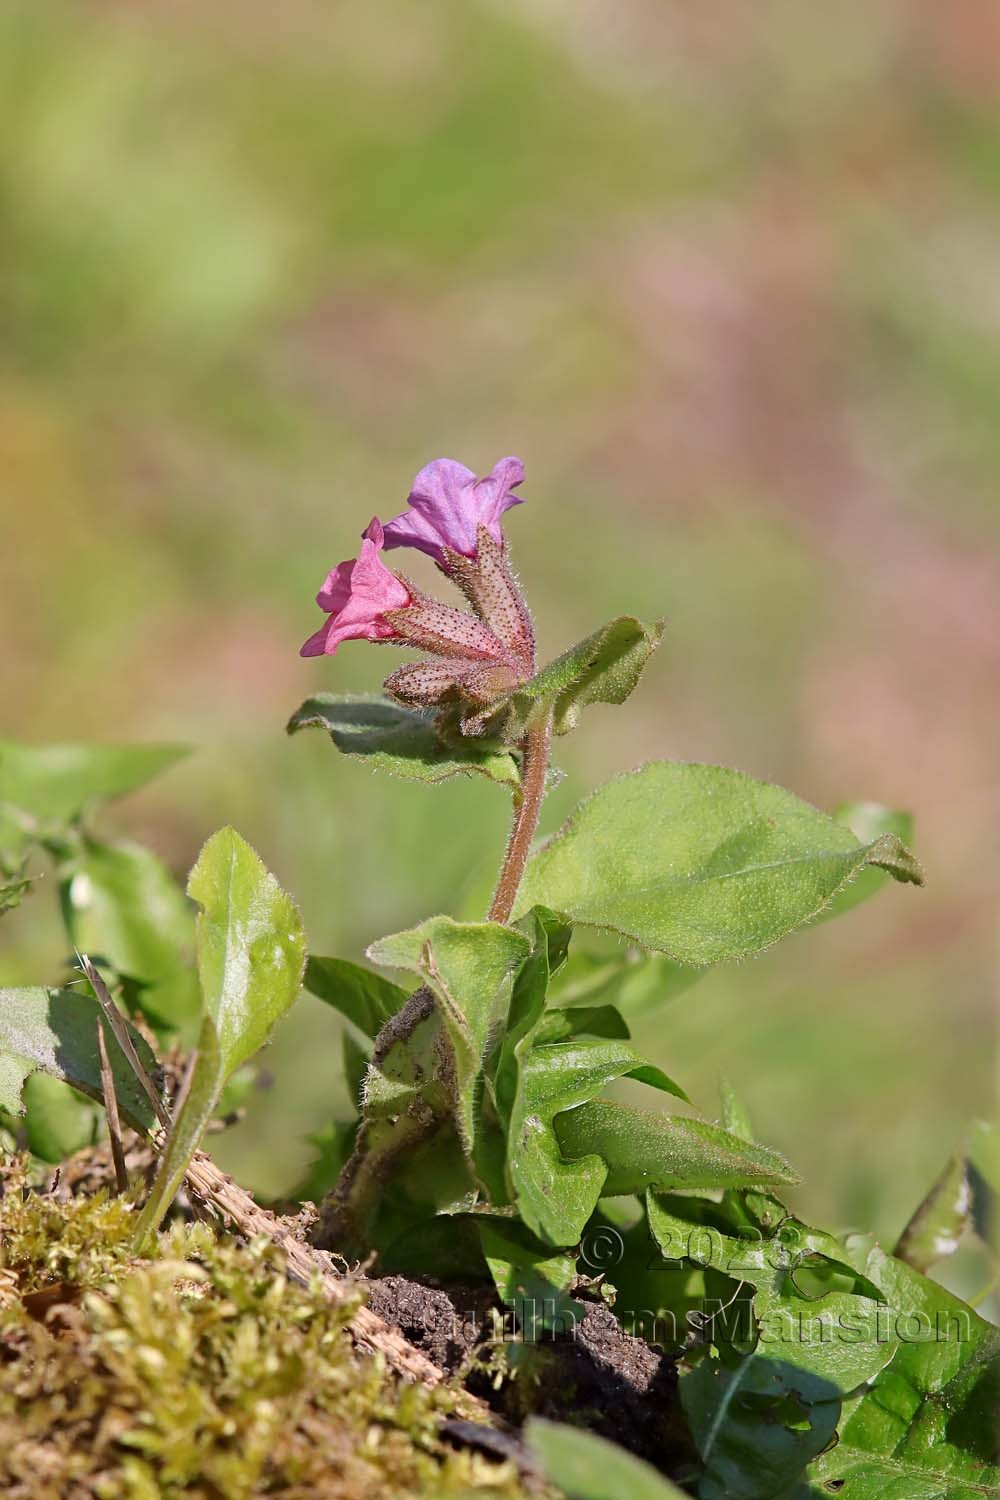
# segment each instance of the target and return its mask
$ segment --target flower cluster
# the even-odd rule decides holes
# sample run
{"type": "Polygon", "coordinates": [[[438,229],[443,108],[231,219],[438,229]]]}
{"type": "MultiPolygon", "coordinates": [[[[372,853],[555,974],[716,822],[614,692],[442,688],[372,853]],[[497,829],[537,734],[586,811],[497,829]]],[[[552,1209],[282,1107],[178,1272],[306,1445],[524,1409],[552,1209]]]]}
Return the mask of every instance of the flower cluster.
{"type": "Polygon", "coordinates": [[[405,511],[384,526],[374,517],[364,533],[359,557],[342,562],[330,572],[315,599],[329,618],[301,647],[302,656],[333,655],[344,640],[359,639],[416,647],[436,659],[415,661],[399,668],[386,679],[385,688],[402,702],[427,706],[457,699],[481,707],[529,678],[535,670],[535,645],[530,617],[508,562],[500,520],[504,513],[522,500],[512,492],[524,481],[524,466],[518,458],[507,457],[482,478],[452,459],[436,459],[417,474],[405,511]],[[472,611],[457,609],[421,592],[412,582],[390,570],[381,558],[384,551],[404,546],[425,553],[464,594],[472,611]]]}

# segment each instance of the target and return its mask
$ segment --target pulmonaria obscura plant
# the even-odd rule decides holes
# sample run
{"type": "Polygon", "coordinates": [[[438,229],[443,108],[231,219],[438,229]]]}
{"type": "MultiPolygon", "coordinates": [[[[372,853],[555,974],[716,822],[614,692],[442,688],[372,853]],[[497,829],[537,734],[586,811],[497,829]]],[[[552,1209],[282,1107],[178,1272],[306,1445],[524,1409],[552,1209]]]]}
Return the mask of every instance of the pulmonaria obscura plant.
{"type": "MultiPolygon", "coordinates": [[[[924,1273],[972,1227],[985,1235],[982,1206],[999,1175],[995,1134],[977,1126],[900,1235],[895,1258],[863,1236],[842,1237],[804,1225],[776,1194],[799,1179],[781,1154],[756,1142],[736,1098],[726,1091],[720,1123],[659,1107],[657,1097],[688,1100],[681,1086],[631,1045],[629,1022],[686,993],[711,965],[752,955],[813,920],[841,914],[891,880],[921,885],[905,815],[865,802],[825,815],[788,792],[720,766],[653,761],[600,786],[546,842],[534,844],[555,739],[575,729],[588,705],[624,703],[661,639],[662,627],[622,615],[539,668],[532,618],[512,568],[503,522],[525,477],[519,459],[504,458],[482,479],[454,460],[437,460],[419,472],[403,513],[365,528],[358,556],[333,568],[316,597],[326,621],[301,647],[303,656],[333,656],[349,640],[404,647],[418,656],[391,670],[378,697],[317,693],[292,716],[288,729],[325,728],[338,751],[417,782],[473,774],[499,785],[512,798],[512,827],[484,921],[435,915],[369,946],[370,966],[308,952],[297,908],[231,828],[209,838],[187,883],[196,916],[154,854],[100,838],[91,825],[94,806],[136,786],[175,757],[172,748],[4,747],[0,773],[6,905],[23,899],[28,860],[40,850],[54,859],[69,938],[81,953],[87,987],[0,992],[0,1106],[37,1156],[53,1160],[96,1136],[99,1102],[116,1133],[137,1131],[157,1163],[134,1223],[136,1248],[149,1247],[180,1186],[207,1199],[204,1131],[236,1106],[255,1054],[303,986],[344,1016],[343,1068],[357,1110],[317,1138],[321,1155],[296,1197],[319,1203],[312,1245],[386,1273],[492,1285],[520,1336],[494,1369],[515,1373],[533,1342],[575,1321],[598,1291],[627,1331],[640,1333],[678,1360],[685,1425],[666,1421],[661,1465],[703,1497],[907,1496],[956,1500],[997,1492],[992,1413],[1000,1335],[924,1273]],[[452,600],[432,598],[388,562],[409,549],[431,557],[452,600]],[[187,1060],[181,1088],[167,1091],[151,1045],[187,1060]],[[645,1109],[608,1096],[608,1086],[628,1077],[648,1087],[645,1109]]],[[[537,1441],[548,1476],[574,1494],[573,1464],[552,1432],[537,1441]]],[[[637,1475],[591,1438],[586,1459],[626,1489],[637,1475]]],[[[646,1473],[644,1494],[680,1493],[646,1473]]]]}

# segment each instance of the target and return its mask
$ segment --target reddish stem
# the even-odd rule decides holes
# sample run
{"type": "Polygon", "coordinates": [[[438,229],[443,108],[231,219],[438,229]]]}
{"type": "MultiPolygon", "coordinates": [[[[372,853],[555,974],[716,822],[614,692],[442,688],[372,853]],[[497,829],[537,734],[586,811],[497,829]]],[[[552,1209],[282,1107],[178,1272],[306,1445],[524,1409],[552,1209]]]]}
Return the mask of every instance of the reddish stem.
{"type": "Polygon", "coordinates": [[[552,733],[552,718],[550,712],[538,727],[529,731],[522,742],[521,784],[515,805],[514,818],[498,882],[489,913],[489,920],[506,923],[511,915],[526,864],[544,796],[552,733]]]}

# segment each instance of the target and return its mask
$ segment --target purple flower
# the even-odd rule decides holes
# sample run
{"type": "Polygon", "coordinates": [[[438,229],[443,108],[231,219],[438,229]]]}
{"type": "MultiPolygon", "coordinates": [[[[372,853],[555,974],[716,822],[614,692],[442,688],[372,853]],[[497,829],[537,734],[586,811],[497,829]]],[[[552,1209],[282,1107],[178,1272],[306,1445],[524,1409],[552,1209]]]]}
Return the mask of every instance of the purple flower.
{"type": "Polygon", "coordinates": [[[386,612],[407,607],[411,601],[411,592],[382,562],[379,554],[384,545],[384,530],[376,517],[365,531],[359,558],[342,562],[330,572],[315,601],[330,616],[326,623],[299,649],[302,656],[333,655],[342,641],[349,639],[384,640],[399,637],[396,627],[384,617],[386,612]]]}
{"type": "Polygon", "coordinates": [[[500,518],[508,508],[523,502],[511,492],[524,481],[524,464],[514,456],[500,459],[488,476],[479,479],[464,465],[449,459],[437,459],[424,467],[416,477],[409,498],[409,509],[385,526],[385,547],[411,546],[426,553],[447,571],[445,548],[468,558],[476,557],[478,526],[483,525],[498,544],[503,545],[500,518]]]}

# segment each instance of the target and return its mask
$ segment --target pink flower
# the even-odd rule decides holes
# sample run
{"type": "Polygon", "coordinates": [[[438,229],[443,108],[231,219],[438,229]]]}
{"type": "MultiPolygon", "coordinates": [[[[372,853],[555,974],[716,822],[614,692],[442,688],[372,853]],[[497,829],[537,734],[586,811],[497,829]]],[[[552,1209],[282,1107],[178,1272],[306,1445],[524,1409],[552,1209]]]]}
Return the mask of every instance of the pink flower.
{"type": "Polygon", "coordinates": [[[490,474],[480,479],[464,465],[449,459],[438,459],[427,465],[416,477],[409,498],[409,509],[385,526],[385,547],[411,546],[428,554],[440,565],[446,567],[445,548],[469,558],[476,556],[478,526],[483,525],[498,544],[503,545],[500,518],[508,508],[523,502],[511,491],[524,480],[524,464],[516,457],[505,457],[496,464],[490,474]]]}
{"type": "Polygon", "coordinates": [[[341,641],[349,639],[385,640],[399,636],[396,628],[384,617],[386,612],[407,607],[411,601],[411,592],[381,561],[379,554],[384,545],[383,527],[374,517],[364,534],[360,556],[343,562],[330,572],[315,601],[330,616],[324,626],[308,639],[300,649],[301,656],[333,655],[341,641]]]}

